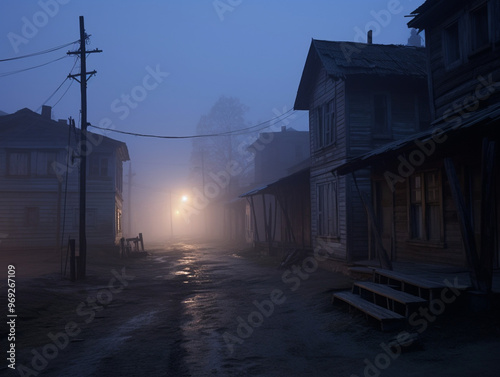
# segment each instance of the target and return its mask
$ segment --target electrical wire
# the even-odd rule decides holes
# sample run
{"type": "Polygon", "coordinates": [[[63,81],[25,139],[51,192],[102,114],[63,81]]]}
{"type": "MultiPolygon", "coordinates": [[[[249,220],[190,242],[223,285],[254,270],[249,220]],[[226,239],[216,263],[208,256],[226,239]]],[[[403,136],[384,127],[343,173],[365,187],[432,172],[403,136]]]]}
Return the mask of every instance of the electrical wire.
{"type": "Polygon", "coordinates": [[[52,106],[52,108],[56,108],[54,107],[59,103],[69,90],[72,85],[74,81],[75,80],[71,80],[69,85],[65,91],[62,95],[52,106]]]}
{"type": "Polygon", "coordinates": [[[50,96],[44,101],[42,105],[40,105],[38,109],[36,110],[37,114],[42,107],[44,105],[50,100],[63,85],[68,79],[68,77],[66,77],[62,82],[50,96]]]}
{"type": "Polygon", "coordinates": [[[190,139],[211,137],[228,136],[234,136],[241,135],[258,131],[268,128],[270,123],[279,118],[280,122],[295,114],[290,112],[294,110],[290,110],[283,114],[287,114],[288,113],[287,117],[280,118],[284,115],[282,114],[279,116],[253,126],[242,129],[218,133],[210,134],[188,135],[176,136],[145,134],[136,133],[101,127],[91,124],[87,125],[94,128],[117,133],[133,136],[142,137],[164,139],[190,139]],[[262,126],[261,128],[254,129],[254,128],[262,126]]]}
{"type": "Polygon", "coordinates": [[[78,40],[73,42],[72,42],[45,50],[38,52],[33,53],[17,57],[13,57],[4,59],[0,59],[0,62],[3,62],[15,60],[26,58],[40,55],[56,51],[76,43],[80,41],[78,40]]]}
{"type": "Polygon", "coordinates": [[[38,68],[55,62],[63,59],[69,57],[66,55],[61,57],[42,64],[35,66],[22,69],[15,71],[0,73],[0,77],[4,77],[15,74],[38,68]]]}
{"type": "MultiPolygon", "coordinates": [[[[63,81],[56,89],[39,107],[36,111],[37,112],[39,112],[43,105],[45,105],[57,92],[68,79],[69,78],[67,75],[66,77],[63,81]]],[[[63,95],[52,107],[56,107],[55,106],[64,96],[67,92],[71,86],[73,82],[73,80],[72,80],[70,85],[66,90],[63,95]]],[[[71,74],[76,65],[78,58],[76,58],[74,63],[70,71],[70,75],[71,74]]]]}

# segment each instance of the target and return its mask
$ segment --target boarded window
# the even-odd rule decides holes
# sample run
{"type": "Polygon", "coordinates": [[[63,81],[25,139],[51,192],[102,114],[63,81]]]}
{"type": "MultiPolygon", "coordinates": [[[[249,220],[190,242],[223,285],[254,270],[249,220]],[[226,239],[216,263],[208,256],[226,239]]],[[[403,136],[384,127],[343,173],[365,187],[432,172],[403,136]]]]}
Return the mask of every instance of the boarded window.
{"type": "Polygon", "coordinates": [[[435,241],[442,241],[442,203],[440,175],[438,171],[433,171],[429,172],[416,174],[410,177],[410,230],[412,239],[435,241]]]}
{"type": "Polygon", "coordinates": [[[7,174],[11,176],[29,176],[30,170],[30,153],[26,151],[13,151],[8,153],[8,168],[7,174]]]}
{"type": "Polygon", "coordinates": [[[478,8],[471,12],[470,16],[471,26],[471,36],[472,52],[488,46],[490,42],[488,7],[486,3],[478,8]]]}
{"type": "Polygon", "coordinates": [[[318,208],[317,227],[319,236],[330,237],[339,237],[338,211],[337,190],[337,182],[328,182],[317,185],[317,195],[318,197],[317,202],[318,208]]]}
{"type": "Polygon", "coordinates": [[[459,29],[459,25],[458,20],[444,29],[444,37],[443,39],[444,43],[444,47],[445,61],[447,65],[450,65],[457,62],[461,60],[460,36],[459,29]]]}

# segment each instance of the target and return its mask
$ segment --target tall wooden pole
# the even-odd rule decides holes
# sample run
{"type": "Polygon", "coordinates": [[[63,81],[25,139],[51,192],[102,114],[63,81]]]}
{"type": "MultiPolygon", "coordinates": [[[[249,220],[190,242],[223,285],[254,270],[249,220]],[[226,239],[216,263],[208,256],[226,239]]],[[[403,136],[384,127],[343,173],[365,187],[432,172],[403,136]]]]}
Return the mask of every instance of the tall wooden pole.
{"type": "Polygon", "coordinates": [[[86,57],[86,39],[84,25],[84,19],[81,15],[79,19],[80,25],[80,41],[81,83],[80,87],[81,91],[81,147],[80,184],[79,213],[79,238],[80,272],[81,278],[85,278],[86,272],[86,254],[87,250],[86,233],[86,182],[87,138],[87,102],[86,57]]]}
{"type": "Polygon", "coordinates": [[[96,71],[86,72],[86,53],[103,52],[97,49],[90,51],[86,51],[86,41],[87,37],[84,26],[84,16],[79,16],[80,32],[80,51],[68,52],[68,54],[79,55],[81,67],[80,74],[68,76],[72,78],[80,76],[81,102],[81,132],[80,147],[81,151],[80,162],[80,183],[79,212],[79,258],[80,264],[78,274],[80,278],[85,278],[86,272],[87,241],[86,238],[86,176],[87,170],[86,166],[87,148],[87,85],[88,75],[92,76],[96,71]]]}

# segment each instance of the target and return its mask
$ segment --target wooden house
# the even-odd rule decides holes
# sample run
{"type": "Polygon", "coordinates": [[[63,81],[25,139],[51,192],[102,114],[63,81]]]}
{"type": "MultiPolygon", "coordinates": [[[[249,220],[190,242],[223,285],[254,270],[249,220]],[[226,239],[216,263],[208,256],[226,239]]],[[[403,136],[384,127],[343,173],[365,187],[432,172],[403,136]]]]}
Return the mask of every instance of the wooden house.
{"type": "MultiPolygon", "coordinates": [[[[479,291],[489,291],[492,286],[492,270],[499,267],[500,225],[500,194],[498,145],[500,120],[500,1],[474,1],[428,0],[413,13],[414,17],[408,26],[425,31],[430,72],[428,77],[433,121],[430,129],[388,144],[347,162],[333,171],[337,174],[351,176],[371,165],[372,171],[371,184],[373,215],[372,233],[373,238],[372,249],[386,254],[390,260],[441,264],[468,267],[471,272],[471,285],[479,291]]],[[[360,193],[370,191],[370,187],[360,188],[360,193]]]]}
{"type": "Polygon", "coordinates": [[[311,250],[310,194],[310,169],[307,167],[287,176],[261,186],[242,195],[247,201],[246,206],[246,224],[248,231],[248,241],[253,242],[256,247],[261,248],[270,253],[277,252],[283,252],[287,249],[311,250]]]}
{"type": "MultiPolygon", "coordinates": [[[[327,245],[333,258],[344,263],[367,258],[369,254],[369,240],[366,214],[361,201],[356,192],[355,183],[350,176],[331,175],[332,170],[349,160],[377,147],[427,128],[429,124],[428,96],[425,49],[416,47],[372,44],[370,40],[365,44],[359,43],[312,40],[303,71],[294,106],[295,110],[309,110],[310,149],[311,153],[310,181],[312,246],[327,245]]],[[[368,169],[358,173],[357,185],[362,188],[370,188],[370,173],[368,169]]]]}
{"type": "MultiPolygon", "coordinates": [[[[82,147],[79,141],[79,131],[65,121],[55,121],[51,119],[51,107],[43,106],[41,115],[27,109],[20,110],[13,114],[0,117],[0,217],[1,249],[55,249],[67,244],[68,237],[78,239],[79,203],[79,156],[82,151],[82,147]]],[[[102,246],[107,247],[117,244],[122,235],[123,181],[123,162],[129,160],[127,144],[89,132],[87,148],[87,242],[90,247],[102,246]]]]}
{"type": "Polygon", "coordinates": [[[283,126],[280,132],[265,132],[260,134],[257,140],[247,148],[248,153],[252,155],[254,163],[254,178],[249,190],[227,204],[226,219],[227,237],[232,240],[260,247],[266,250],[272,250],[278,248],[294,247],[304,249],[310,248],[309,179],[308,175],[309,157],[309,131],[299,131],[283,126]]]}

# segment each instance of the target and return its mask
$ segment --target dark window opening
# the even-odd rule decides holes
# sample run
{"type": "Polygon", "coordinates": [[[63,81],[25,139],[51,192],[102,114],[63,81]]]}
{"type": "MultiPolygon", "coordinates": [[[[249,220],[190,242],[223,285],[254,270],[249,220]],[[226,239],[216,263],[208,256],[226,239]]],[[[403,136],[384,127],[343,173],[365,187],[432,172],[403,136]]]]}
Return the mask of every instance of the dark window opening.
{"type": "Polygon", "coordinates": [[[487,47],[490,42],[489,26],[488,17],[488,7],[486,3],[472,12],[471,13],[471,25],[472,51],[474,51],[487,47]]]}

